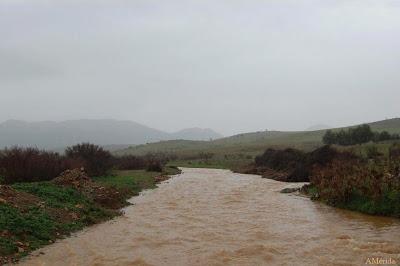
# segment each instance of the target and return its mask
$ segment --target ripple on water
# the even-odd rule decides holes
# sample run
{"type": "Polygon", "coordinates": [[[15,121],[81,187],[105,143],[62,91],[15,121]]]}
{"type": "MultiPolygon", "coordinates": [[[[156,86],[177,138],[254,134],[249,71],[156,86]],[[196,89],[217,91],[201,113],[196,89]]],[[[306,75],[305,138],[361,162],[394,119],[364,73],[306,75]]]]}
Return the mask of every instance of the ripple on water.
{"type": "Polygon", "coordinates": [[[74,237],[62,240],[37,252],[20,263],[24,265],[175,265],[334,265],[363,265],[367,257],[378,256],[395,259],[400,263],[400,221],[395,219],[369,216],[357,213],[335,209],[309,200],[303,197],[285,195],[278,192],[288,184],[249,175],[235,174],[225,170],[195,169],[184,169],[184,173],[161,185],[156,190],[148,191],[131,201],[136,204],[125,208],[125,216],[106,223],[92,227],[79,233],[74,237]]]}

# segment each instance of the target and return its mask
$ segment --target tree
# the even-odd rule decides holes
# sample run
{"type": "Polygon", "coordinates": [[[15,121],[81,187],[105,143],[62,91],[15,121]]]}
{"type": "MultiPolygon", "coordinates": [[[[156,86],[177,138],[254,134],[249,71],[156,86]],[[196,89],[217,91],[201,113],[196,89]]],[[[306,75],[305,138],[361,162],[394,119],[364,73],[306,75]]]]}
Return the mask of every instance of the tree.
{"type": "Polygon", "coordinates": [[[351,144],[359,144],[368,142],[372,140],[373,140],[374,134],[371,129],[369,125],[364,124],[364,125],[359,126],[354,128],[349,129],[351,144]]]}
{"type": "Polygon", "coordinates": [[[395,135],[390,135],[387,131],[383,131],[381,132],[376,132],[374,137],[374,141],[379,142],[377,141],[382,141],[389,140],[395,137],[393,136],[395,135]]]}
{"type": "Polygon", "coordinates": [[[324,136],[323,137],[323,143],[328,145],[335,144],[337,140],[336,138],[336,134],[331,131],[333,130],[327,130],[324,136]]]}
{"type": "Polygon", "coordinates": [[[345,146],[347,145],[351,145],[352,143],[351,144],[350,134],[342,129],[342,130],[339,131],[336,136],[337,144],[345,146]]]}
{"type": "MultiPolygon", "coordinates": [[[[387,138],[388,133],[375,133],[371,130],[370,126],[365,124],[366,125],[362,125],[352,128],[346,130],[342,129],[335,133],[330,130],[326,131],[326,132],[322,139],[325,144],[337,144],[345,146],[365,143],[373,140],[376,141],[380,140],[382,138],[387,138]]],[[[390,133],[389,136],[390,138],[390,133]]]]}

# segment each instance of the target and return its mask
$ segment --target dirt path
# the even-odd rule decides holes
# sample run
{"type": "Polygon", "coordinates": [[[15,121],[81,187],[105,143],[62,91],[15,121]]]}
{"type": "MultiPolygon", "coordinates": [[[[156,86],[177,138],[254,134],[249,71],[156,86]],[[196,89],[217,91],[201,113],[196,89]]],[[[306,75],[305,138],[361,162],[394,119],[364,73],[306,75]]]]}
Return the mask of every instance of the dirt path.
{"type": "Polygon", "coordinates": [[[135,205],[126,209],[126,215],[109,222],[89,228],[73,237],[63,240],[36,252],[20,264],[25,265],[192,265],[364,265],[368,257],[376,257],[391,258],[400,264],[400,221],[395,219],[368,216],[351,212],[339,210],[313,202],[303,197],[278,193],[280,189],[291,185],[261,178],[257,176],[236,174],[223,170],[197,169],[184,169],[184,173],[163,184],[158,188],[134,199],[135,205]],[[37,255],[42,251],[45,255],[37,255]]]}

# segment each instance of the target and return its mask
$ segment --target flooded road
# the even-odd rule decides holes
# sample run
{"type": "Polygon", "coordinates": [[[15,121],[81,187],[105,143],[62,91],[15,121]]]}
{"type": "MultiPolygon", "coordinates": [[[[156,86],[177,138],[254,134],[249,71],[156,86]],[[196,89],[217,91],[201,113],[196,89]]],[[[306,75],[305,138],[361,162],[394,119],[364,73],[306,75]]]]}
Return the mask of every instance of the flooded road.
{"type": "Polygon", "coordinates": [[[134,205],[126,208],[124,216],[103,224],[97,225],[36,252],[20,264],[25,265],[192,265],[364,265],[368,257],[373,258],[380,257],[400,263],[400,220],[365,215],[336,209],[311,201],[304,197],[278,193],[283,188],[297,185],[263,179],[258,176],[237,174],[224,170],[196,169],[183,169],[184,173],[162,184],[158,188],[133,199],[134,205]]]}

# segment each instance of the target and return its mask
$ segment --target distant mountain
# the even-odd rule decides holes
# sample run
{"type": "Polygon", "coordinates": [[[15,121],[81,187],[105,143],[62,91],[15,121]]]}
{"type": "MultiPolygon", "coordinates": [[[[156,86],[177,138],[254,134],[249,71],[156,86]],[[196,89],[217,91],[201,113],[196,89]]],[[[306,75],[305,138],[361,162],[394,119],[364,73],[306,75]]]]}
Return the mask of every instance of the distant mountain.
{"type": "Polygon", "coordinates": [[[312,126],[311,126],[308,128],[304,130],[306,131],[310,131],[323,130],[332,128],[332,127],[327,125],[321,124],[317,124],[312,126]]]}
{"type": "Polygon", "coordinates": [[[132,121],[109,120],[95,120],[85,119],[83,120],[74,120],[59,122],[48,121],[40,122],[28,122],[16,120],[9,120],[0,124],[0,148],[2,148],[16,145],[21,146],[34,146],[46,149],[57,149],[83,142],[89,142],[108,147],[113,147],[113,150],[120,145],[135,145],[166,140],[180,139],[197,140],[201,140],[220,137],[220,135],[211,130],[196,129],[184,130],[174,133],[169,133],[155,129],[146,126],[132,121]]]}
{"type": "Polygon", "coordinates": [[[222,135],[208,128],[204,129],[200,128],[187,128],[189,129],[184,129],[175,133],[172,133],[173,139],[192,140],[207,140],[218,139],[223,137],[222,135]]]}

